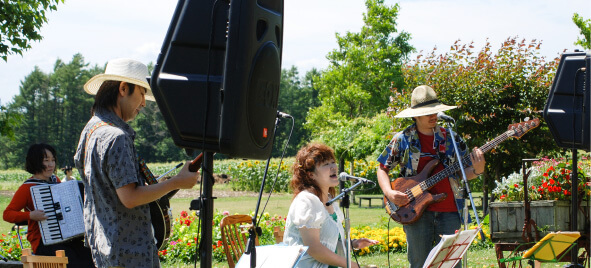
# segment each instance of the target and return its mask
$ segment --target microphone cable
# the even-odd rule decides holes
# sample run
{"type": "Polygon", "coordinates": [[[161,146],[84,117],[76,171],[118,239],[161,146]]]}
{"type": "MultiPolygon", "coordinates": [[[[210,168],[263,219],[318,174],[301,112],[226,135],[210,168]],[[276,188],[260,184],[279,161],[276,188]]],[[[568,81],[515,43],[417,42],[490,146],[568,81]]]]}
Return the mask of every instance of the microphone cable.
{"type": "MultiPolygon", "coordinates": [[[[287,147],[291,138],[295,124],[295,119],[291,116],[292,125],[287,139],[285,143],[277,169],[277,171],[272,185],[269,193],[262,210],[261,210],[260,214],[263,215],[264,212],[276,185],[281,167],[287,147]]],[[[262,217],[259,217],[256,225],[259,226],[260,221],[262,217]]],[[[276,132],[273,138],[275,139],[276,135],[276,132]]],[[[260,188],[264,189],[264,185],[260,188]]],[[[268,165],[270,161],[266,164],[268,165]]],[[[271,156],[269,156],[270,160],[271,156]]],[[[259,215],[254,215],[257,216],[259,215]]]]}

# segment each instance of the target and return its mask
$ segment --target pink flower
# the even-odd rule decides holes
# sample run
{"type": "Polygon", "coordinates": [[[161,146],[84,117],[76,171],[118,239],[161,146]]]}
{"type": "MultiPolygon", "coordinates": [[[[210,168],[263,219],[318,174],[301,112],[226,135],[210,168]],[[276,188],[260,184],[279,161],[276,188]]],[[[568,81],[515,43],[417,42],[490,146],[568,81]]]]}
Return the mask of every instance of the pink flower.
{"type": "Polygon", "coordinates": [[[223,211],[222,215],[226,216],[230,215],[229,211],[223,211]]]}

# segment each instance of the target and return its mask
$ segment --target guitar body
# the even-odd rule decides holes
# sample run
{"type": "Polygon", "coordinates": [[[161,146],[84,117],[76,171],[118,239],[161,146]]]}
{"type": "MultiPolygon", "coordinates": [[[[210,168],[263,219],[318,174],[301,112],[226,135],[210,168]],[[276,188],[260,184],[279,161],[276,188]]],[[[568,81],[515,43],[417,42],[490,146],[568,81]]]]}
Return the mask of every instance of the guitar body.
{"type": "Polygon", "coordinates": [[[156,240],[156,245],[158,250],[163,250],[163,245],[167,244],[170,237],[171,231],[171,225],[172,213],[170,207],[170,199],[179,190],[174,190],[157,200],[149,203],[153,229],[154,229],[154,236],[156,240]]]}
{"type": "Polygon", "coordinates": [[[408,189],[414,189],[412,196],[414,196],[408,204],[396,208],[393,202],[392,202],[384,196],[385,207],[391,218],[397,222],[403,224],[411,224],[417,221],[422,215],[425,209],[432,203],[440,202],[446,198],[447,194],[443,193],[434,195],[425,190],[415,190],[421,188],[419,184],[427,179],[433,168],[438,164],[439,160],[433,160],[427,164],[423,170],[417,175],[410,177],[404,177],[398,178],[390,183],[393,190],[404,192],[408,189]]]}

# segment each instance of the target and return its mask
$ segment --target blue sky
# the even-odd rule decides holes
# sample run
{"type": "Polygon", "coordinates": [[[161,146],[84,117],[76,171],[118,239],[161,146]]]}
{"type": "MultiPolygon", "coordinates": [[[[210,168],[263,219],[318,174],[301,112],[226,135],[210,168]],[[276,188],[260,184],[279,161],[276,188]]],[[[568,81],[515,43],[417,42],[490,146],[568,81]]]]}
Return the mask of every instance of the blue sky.
{"type": "MultiPolygon", "coordinates": [[[[69,62],[75,53],[81,53],[87,62],[102,65],[112,58],[129,57],[145,62],[155,61],[159,52],[177,1],[165,0],[104,0],[98,1],[68,0],[55,11],[48,13],[49,23],[40,30],[45,39],[33,44],[33,48],[25,52],[23,56],[10,56],[7,62],[0,61],[0,102],[5,105],[17,94],[22,80],[38,65],[44,72],[51,72],[57,58],[69,62]]],[[[572,15],[576,12],[586,18],[591,18],[591,1],[585,0],[407,0],[396,1],[386,0],[387,4],[399,3],[401,8],[398,20],[399,29],[410,33],[412,37],[410,42],[417,50],[430,51],[436,46],[439,52],[444,53],[458,39],[465,43],[474,41],[476,51],[485,44],[487,39],[496,48],[509,37],[542,40],[541,54],[549,58],[557,57],[564,49],[571,51],[577,48],[573,44],[579,35],[578,29],[572,22],[572,15]]],[[[364,0],[285,0],[284,24],[283,67],[297,66],[301,74],[314,67],[321,69],[327,66],[326,54],[336,48],[335,33],[358,32],[363,24],[362,15],[365,10],[364,0]]]]}

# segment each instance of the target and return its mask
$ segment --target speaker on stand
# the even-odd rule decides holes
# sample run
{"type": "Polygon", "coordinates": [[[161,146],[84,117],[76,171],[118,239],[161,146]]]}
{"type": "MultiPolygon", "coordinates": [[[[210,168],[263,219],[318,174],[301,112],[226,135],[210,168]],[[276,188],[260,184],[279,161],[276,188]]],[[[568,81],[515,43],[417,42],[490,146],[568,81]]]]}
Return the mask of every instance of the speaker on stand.
{"type": "MultiPolygon", "coordinates": [[[[581,150],[590,151],[591,141],[590,135],[591,131],[591,120],[590,111],[591,96],[590,92],[591,76],[591,51],[587,52],[580,52],[564,53],[561,57],[557,70],[556,76],[554,78],[544,110],[543,114],[555,141],[559,147],[572,150],[572,182],[578,182],[578,176],[577,163],[578,161],[577,150],[581,150]]],[[[578,183],[571,183],[571,231],[577,231],[578,221],[577,217],[578,205],[578,183]]],[[[571,251],[571,264],[564,267],[582,267],[577,262],[577,247],[571,251]]],[[[588,234],[586,239],[589,239],[588,234]]]]}
{"type": "Polygon", "coordinates": [[[213,203],[212,191],[213,181],[213,153],[220,153],[239,158],[266,159],[271,155],[280,83],[283,28],[283,0],[179,0],[150,80],[151,88],[175,144],[190,151],[198,149],[204,151],[203,170],[203,192],[198,200],[191,201],[191,209],[199,209],[202,229],[200,250],[201,267],[211,267],[213,203]]]}

